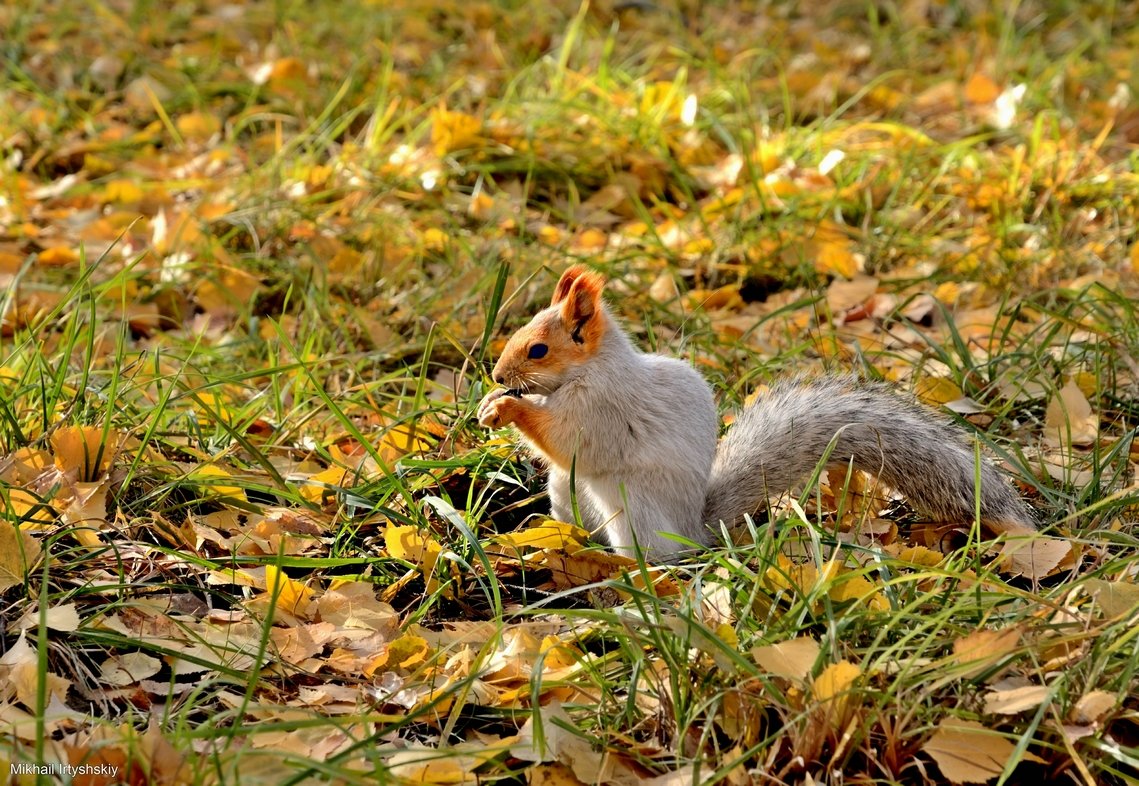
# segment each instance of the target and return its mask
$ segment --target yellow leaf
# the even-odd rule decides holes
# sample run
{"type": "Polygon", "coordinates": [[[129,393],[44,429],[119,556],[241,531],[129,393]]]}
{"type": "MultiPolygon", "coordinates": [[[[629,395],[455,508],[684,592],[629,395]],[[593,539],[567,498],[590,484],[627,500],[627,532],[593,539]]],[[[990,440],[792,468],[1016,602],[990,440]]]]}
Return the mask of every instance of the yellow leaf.
{"type": "Polygon", "coordinates": [[[94,481],[104,474],[114,457],[117,448],[118,436],[113,430],[104,435],[103,428],[96,426],[74,426],[57,429],[50,439],[56,467],[62,472],[73,472],[79,481],[94,481]]]}
{"type": "Polygon", "coordinates": [[[118,179],[107,182],[103,192],[103,199],[109,203],[134,203],[140,201],[143,196],[143,190],[133,181],[122,179],[118,179]]]}
{"type": "Polygon", "coordinates": [[[443,156],[458,150],[467,149],[478,146],[482,122],[479,118],[460,112],[454,112],[439,108],[431,112],[431,142],[436,155],[443,156]]]}
{"type": "Polygon", "coordinates": [[[183,139],[189,139],[197,141],[206,141],[221,129],[221,123],[213,115],[203,112],[191,112],[180,116],[174,124],[183,139]]]}
{"type": "Polygon", "coordinates": [[[539,241],[544,244],[553,246],[559,244],[562,239],[562,233],[557,227],[550,225],[544,225],[538,231],[537,236],[539,241]]]}
{"type": "Polygon", "coordinates": [[[223,468],[213,465],[202,465],[194,470],[189,477],[218,497],[227,501],[248,502],[244,488],[223,482],[235,477],[223,468]]]}
{"type": "Polygon", "coordinates": [[[416,527],[409,525],[405,526],[389,523],[385,531],[385,542],[388,553],[394,558],[403,560],[415,566],[428,582],[429,591],[438,584],[432,577],[436,563],[442,551],[440,544],[433,538],[423,535],[416,527]]]}
{"type": "Polygon", "coordinates": [[[848,661],[843,660],[829,666],[818,675],[812,685],[812,696],[819,705],[825,716],[827,724],[832,730],[845,726],[845,721],[854,704],[854,697],[850,691],[861,674],[860,667],[848,661]]]}
{"type": "Polygon", "coordinates": [[[325,495],[336,489],[352,487],[356,476],[356,472],[337,466],[330,467],[309,477],[299,489],[300,495],[306,500],[317,503],[321,503],[325,495]]]}
{"type": "Polygon", "coordinates": [[[0,592],[24,583],[26,573],[37,561],[41,553],[41,547],[36,539],[4,520],[0,520],[0,592]]]}
{"type": "Polygon", "coordinates": [[[547,518],[539,519],[537,523],[524,529],[494,538],[494,542],[508,547],[519,548],[527,547],[537,549],[557,549],[571,554],[580,550],[588,539],[588,532],[571,524],[547,518]]]}
{"type": "Polygon", "coordinates": [[[435,227],[430,227],[423,232],[422,241],[425,249],[434,252],[442,252],[446,248],[449,238],[443,231],[435,227]]]}
{"type": "Polygon", "coordinates": [[[41,501],[29,491],[19,488],[11,488],[5,493],[0,495],[0,502],[7,501],[0,510],[4,515],[0,517],[0,527],[5,525],[3,519],[16,523],[23,529],[41,530],[54,526],[56,519],[55,513],[51,505],[41,501]]]}
{"type": "Polygon", "coordinates": [[[863,576],[843,576],[842,578],[834,582],[828,592],[828,597],[835,602],[852,601],[863,602],[870,609],[876,611],[889,611],[889,603],[876,586],[863,576]]]}
{"type": "Polygon", "coordinates": [[[297,617],[306,616],[307,609],[313,598],[313,592],[306,585],[287,576],[280,569],[273,565],[266,565],[266,580],[267,590],[263,598],[269,600],[276,594],[276,602],[275,607],[297,617]]]}
{"type": "Polygon", "coordinates": [[[933,405],[941,405],[963,398],[963,392],[952,380],[946,377],[935,377],[927,376],[919,380],[914,389],[916,396],[926,403],[933,405]]]}
{"type": "Polygon", "coordinates": [[[429,653],[429,647],[427,641],[421,637],[410,634],[406,634],[389,643],[387,660],[388,664],[406,669],[411,669],[423,663],[429,653]]]}
{"type": "Polygon", "coordinates": [[[495,203],[493,198],[484,192],[480,192],[472,196],[467,211],[468,216],[476,220],[483,221],[489,219],[492,215],[495,203]]]}
{"type": "Polygon", "coordinates": [[[925,567],[937,567],[944,559],[944,554],[923,546],[914,546],[903,548],[896,544],[892,544],[884,549],[889,553],[893,553],[899,561],[906,562],[925,567]]]}
{"type": "Polygon", "coordinates": [[[814,242],[815,248],[815,269],[822,274],[840,276],[851,279],[861,272],[863,263],[854,252],[852,243],[839,227],[831,222],[824,222],[817,231],[814,242]]]}
{"type": "Polygon", "coordinates": [[[416,453],[423,453],[431,449],[432,443],[424,438],[425,431],[421,428],[414,428],[408,424],[398,424],[390,427],[385,431],[381,443],[381,454],[386,461],[393,461],[405,455],[416,453]]]}
{"type": "Polygon", "coordinates": [[[46,266],[66,266],[76,263],[79,258],[79,254],[71,248],[64,246],[52,246],[41,251],[37,258],[37,263],[46,266]]]}

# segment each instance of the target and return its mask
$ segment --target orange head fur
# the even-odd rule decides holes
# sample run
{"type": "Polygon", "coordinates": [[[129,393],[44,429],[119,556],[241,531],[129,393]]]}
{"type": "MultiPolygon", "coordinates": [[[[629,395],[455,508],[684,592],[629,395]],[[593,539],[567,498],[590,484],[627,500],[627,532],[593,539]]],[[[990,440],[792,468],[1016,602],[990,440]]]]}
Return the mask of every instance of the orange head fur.
{"type": "Polygon", "coordinates": [[[556,287],[550,306],[542,311],[510,338],[493,371],[493,380],[520,393],[551,394],[572,377],[574,372],[599,350],[607,327],[608,317],[604,310],[602,295],[605,281],[602,276],[581,266],[573,266],[563,273],[556,287]]]}

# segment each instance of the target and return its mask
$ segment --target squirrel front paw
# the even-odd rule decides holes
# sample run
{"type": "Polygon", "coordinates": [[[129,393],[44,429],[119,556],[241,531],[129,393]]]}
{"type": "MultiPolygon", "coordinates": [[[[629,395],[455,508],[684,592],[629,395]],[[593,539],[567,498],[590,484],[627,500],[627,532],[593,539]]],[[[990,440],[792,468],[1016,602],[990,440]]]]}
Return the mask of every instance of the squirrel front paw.
{"type": "Polygon", "coordinates": [[[500,428],[513,422],[519,399],[507,389],[501,388],[493,391],[485,396],[479,406],[477,414],[479,424],[487,428],[500,428]]]}

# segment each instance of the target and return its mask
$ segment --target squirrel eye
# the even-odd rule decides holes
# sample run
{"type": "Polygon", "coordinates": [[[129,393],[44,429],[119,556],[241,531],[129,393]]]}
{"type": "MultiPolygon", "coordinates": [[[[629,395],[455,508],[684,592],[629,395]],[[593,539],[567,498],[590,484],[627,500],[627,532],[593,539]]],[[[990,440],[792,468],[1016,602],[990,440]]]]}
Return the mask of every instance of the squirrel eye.
{"type": "Polygon", "coordinates": [[[542,343],[537,343],[529,347],[528,358],[533,359],[539,359],[545,356],[548,351],[547,345],[542,343]]]}

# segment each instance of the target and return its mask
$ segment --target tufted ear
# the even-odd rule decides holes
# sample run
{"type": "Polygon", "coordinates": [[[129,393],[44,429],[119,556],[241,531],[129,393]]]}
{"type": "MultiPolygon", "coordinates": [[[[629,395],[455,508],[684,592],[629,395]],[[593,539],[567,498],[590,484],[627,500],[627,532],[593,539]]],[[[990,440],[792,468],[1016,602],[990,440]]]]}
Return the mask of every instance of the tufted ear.
{"type": "MultiPolygon", "coordinates": [[[[568,286],[566,294],[561,298],[561,314],[563,322],[570,331],[574,341],[580,344],[589,339],[598,337],[603,331],[599,314],[602,307],[602,296],[605,280],[600,274],[582,268],[568,286]]],[[[566,278],[564,274],[559,284],[559,291],[566,278]]]]}
{"type": "Polygon", "coordinates": [[[588,269],[583,265],[574,265],[563,272],[555,288],[553,296],[551,301],[551,305],[555,305],[563,301],[569,293],[574,282],[581,276],[589,273],[588,269]]]}

